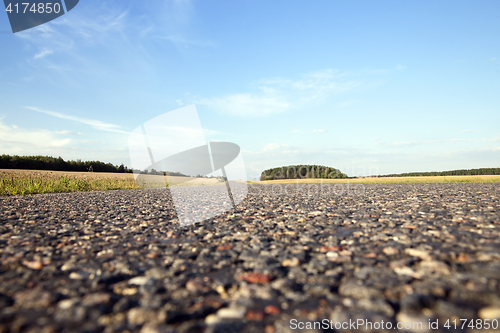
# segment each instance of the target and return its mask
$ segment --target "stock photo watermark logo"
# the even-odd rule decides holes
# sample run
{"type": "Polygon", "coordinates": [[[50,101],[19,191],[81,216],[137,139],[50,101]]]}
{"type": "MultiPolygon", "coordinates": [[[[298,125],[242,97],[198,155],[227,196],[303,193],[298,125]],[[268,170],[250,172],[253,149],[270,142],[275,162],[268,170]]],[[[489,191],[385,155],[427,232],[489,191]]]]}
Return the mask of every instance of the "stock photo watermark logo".
{"type": "Polygon", "coordinates": [[[19,0],[21,1],[3,0],[13,33],[16,33],[22,31],[44,24],[57,18],[65,14],[74,8],[79,2],[79,0],[59,0],[37,1],[33,1],[19,0]]]}
{"type": "Polygon", "coordinates": [[[129,135],[128,142],[130,159],[136,183],[142,188],[169,188],[180,224],[187,225],[203,221],[233,209],[247,196],[248,190],[245,167],[239,146],[233,143],[225,142],[207,142],[195,106],[191,105],[158,116],[140,125],[129,135]]]}
{"type": "Polygon", "coordinates": [[[297,179],[294,183],[282,184],[276,184],[250,185],[248,193],[251,196],[259,196],[264,195],[274,197],[293,196],[326,197],[330,197],[334,196],[339,197],[346,197],[361,196],[365,195],[366,191],[364,184],[354,184],[349,182],[341,184],[339,183],[335,184],[323,182],[317,183],[299,183],[297,179]]]}
{"type": "Polygon", "coordinates": [[[342,180],[348,176],[337,169],[321,166],[301,165],[303,166],[291,166],[276,168],[268,172],[269,170],[263,172],[260,179],[263,185],[255,186],[249,185],[249,195],[286,196],[306,195],[307,196],[360,196],[364,195],[366,190],[364,184],[353,184],[348,180],[344,183],[330,183],[329,180],[342,180]],[[285,180],[289,181],[288,183],[280,184],[273,183],[267,184],[267,181],[276,181],[285,180]],[[304,183],[303,180],[310,181],[310,183],[304,183]]]}

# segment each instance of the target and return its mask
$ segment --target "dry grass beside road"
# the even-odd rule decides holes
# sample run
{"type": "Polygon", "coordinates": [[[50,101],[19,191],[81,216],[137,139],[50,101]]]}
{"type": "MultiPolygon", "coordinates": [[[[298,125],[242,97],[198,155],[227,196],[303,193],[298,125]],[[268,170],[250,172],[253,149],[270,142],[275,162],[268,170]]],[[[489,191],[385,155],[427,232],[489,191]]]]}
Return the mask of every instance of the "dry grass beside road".
{"type": "Polygon", "coordinates": [[[59,178],[62,176],[69,178],[76,178],[82,180],[101,180],[105,179],[114,180],[134,180],[134,177],[132,173],[117,173],[95,172],[84,172],[62,171],[40,170],[31,170],[9,169],[0,169],[0,177],[7,177],[40,178],[59,178]]]}
{"type": "MultiPolygon", "coordinates": [[[[0,195],[19,195],[43,193],[53,193],[82,191],[128,189],[139,189],[132,173],[75,172],[38,170],[0,169],[0,195]]],[[[443,176],[421,177],[362,177],[350,179],[302,179],[262,181],[248,182],[254,184],[283,184],[306,183],[433,183],[456,182],[500,182],[500,175],[483,175],[479,176],[443,176]]],[[[225,184],[215,178],[171,177],[148,175],[140,175],[148,187],[162,187],[167,178],[170,186],[185,186],[218,185],[225,184]]]]}
{"type": "MultiPolygon", "coordinates": [[[[77,172],[35,170],[0,169],[0,195],[19,195],[45,193],[53,193],[82,191],[105,190],[128,189],[140,189],[134,179],[134,174],[130,173],[77,172]]],[[[164,187],[168,178],[169,186],[182,186],[211,185],[224,184],[213,178],[171,177],[148,175],[141,175],[141,179],[150,187],[164,187]]]]}
{"type": "Polygon", "coordinates": [[[19,195],[45,193],[53,193],[82,191],[103,190],[128,189],[139,189],[134,180],[133,174],[113,173],[66,172],[58,171],[34,170],[22,170],[0,169],[0,195],[19,195]]]}
{"type": "Polygon", "coordinates": [[[286,179],[280,180],[258,181],[252,181],[251,184],[272,184],[317,183],[436,183],[459,182],[500,182],[500,175],[480,175],[476,176],[429,176],[407,177],[362,177],[347,179],[286,179]]]}

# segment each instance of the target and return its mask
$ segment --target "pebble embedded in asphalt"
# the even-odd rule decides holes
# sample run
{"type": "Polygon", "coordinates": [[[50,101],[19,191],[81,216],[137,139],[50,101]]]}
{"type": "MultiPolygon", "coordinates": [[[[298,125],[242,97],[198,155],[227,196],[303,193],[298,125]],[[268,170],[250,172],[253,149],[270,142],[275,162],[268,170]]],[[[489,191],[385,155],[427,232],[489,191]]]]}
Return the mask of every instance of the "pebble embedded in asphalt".
{"type": "MultiPolygon", "coordinates": [[[[421,321],[438,320],[442,323],[451,318],[500,320],[500,184],[489,183],[364,184],[349,192],[321,188],[317,191],[307,191],[308,185],[290,186],[281,190],[275,186],[252,185],[247,197],[237,208],[202,223],[180,226],[168,189],[65,193],[0,198],[0,332],[239,332],[296,332],[289,322],[346,321],[362,318],[374,322],[421,321]]],[[[441,326],[438,331],[449,332],[441,326]]]]}

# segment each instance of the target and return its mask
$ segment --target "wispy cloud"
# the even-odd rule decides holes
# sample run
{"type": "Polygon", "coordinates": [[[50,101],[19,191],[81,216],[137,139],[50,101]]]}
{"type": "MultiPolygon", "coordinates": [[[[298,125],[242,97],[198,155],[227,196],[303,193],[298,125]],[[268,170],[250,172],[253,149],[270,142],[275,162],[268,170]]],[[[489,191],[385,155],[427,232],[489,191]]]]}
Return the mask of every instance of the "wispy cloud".
{"type": "Polygon", "coordinates": [[[29,56],[24,63],[20,63],[21,68],[28,66],[30,75],[36,78],[52,79],[54,75],[47,75],[46,70],[58,72],[59,76],[54,82],[67,85],[76,85],[75,76],[68,75],[68,70],[75,70],[81,72],[89,72],[94,71],[102,73],[103,65],[92,57],[83,57],[85,47],[96,45],[101,45],[114,50],[119,50],[126,47],[131,50],[124,33],[125,29],[134,29],[127,26],[127,11],[118,9],[114,6],[110,6],[100,3],[85,9],[79,9],[71,12],[70,17],[63,16],[55,20],[33,28],[28,31],[21,32],[15,35],[26,41],[28,50],[32,48],[39,49],[38,53],[29,56]]]}
{"type": "Polygon", "coordinates": [[[118,133],[129,134],[128,132],[118,129],[121,127],[118,125],[103,122],[98,120],[84,118],[63,114],[58,112],[43,110],[39,108],[35,107],[26,106],[25,108],[33,111],[49,115],[58,118],[72,121],[88,125],[98,130],[118,133]]]}
{"type": "Polygon", "coordinates": [[[157,38],[170,41],[171,42],[178,45],[183,45],[204,46],[215,46],[215,43],[210,41],[197,40],[187,39],[183,37],[179,36],[156,36],[157,38]]]}
{"type": "Polygon", "coordinates": [[[463,130],[459,132],[462,133],[469,133],[478,132],[482,132],[482,130],[463,130]]]}
{"type": "Polygon", "coordinates": [[[103,37],[109,33],[117,33],[121,32],[126,28],[128,12],[127,10],[115,10],[108,8],[102,8],[98,11],[99,15],[95,15],[93,19],[89,19],[89,17],[74,15],[70,19],[65,17],[51,22],[55,27],[59,26],[63,26],[65,30],[69,30],[86,39],[98,39],[103,37]]]}
{"type": "Polygon", "coordinates": [[[390,145],[397,146],[407,146],[426,145],[431,145],[445,143],[455,143],[459,141],[461,141],[457,139],[449,139],[445,140],[433,140],[413,141],[395,142],[390,145]]]}
{"type": "Polygon", "coordinates": [[[63,131],[55,131],[54,133],[60,134],[62,135],[66,135],[79,136],[84,134],[80,132],[78,132],[70,131],[66,130],[61,130],[63,131]]]}
{"type": "Polygon", "coordinates": [[[256,84],[257,92],[253,93],[236,93],[210,98],[199,98],[195,103],[207,106],[222,113],[238,116],[264,116],[266,115],[285,112],[293,108],[306,106],[312,103],[322,102],[334,95],[352,90],[362,85],[362,81],[350,80],[346,80],[347,74],[329,69],[325,70],[319,71],[306,75],[300,80],[294,80],[281,78],[267,79],[263,79],[256,84]]]}
{"type": "Polygon", "coordinates": [[[62,137],[60,132],[56,132],[43,129],[38,129],[32,130],[21,128],[16,125],[5,125],[0,118],[0,148],[3,153],[12,154],[31,154],[37,151],[43,152],[56,151],[56,150],[69,145],[72,141],[71,139],[62,137]]]}
{"type": "Polygon", "coordinates": [[[376,138],[373,142],[379,145],[394,147],[408,147],[412,146],[429,145],[433,145],[447,143],[454,143],[470,141],[471,140],[452,139],[432,140],[410,141],[388,142],[377,139],[376,138]]]}
{"type": "Polygon", "coordinates": [[[207,129],[203,129],[204,134],[207,136],[220,135],[225,133],[219,131],[207,129]]]}
{"type": "Polygon", "coordinates": [[[349,100],[344,101],[337,103],[336,107],[337,106],[339,108],[346,108],[356,103],[356,101],[351,99],[349,100]]]}
{"type": "Polygon", "coordinates": [[[53,53],[53,51],[47,48],[43,48],[40,52],[34,55],[33,59],[37,59],[44,58],[44,57],[53,53]]]}
{"type": "Polygon", "coordinates": [[[323,129],[315,129],[314,128],[313,133],[321,133],[326,131],[323,129]]]}
{"type": "Polygon", "coordinates": [[[197,104],[205,105],[220,112],[240,116],[260,116],[275,113],[280,113],[289,109],[293,105],[285,98],[280,96],[268,94],[258,95],[253,95],[249,93],[241,93],[222,96],[223,97],[205,98],[197,101],[197,104]]]}
{"type": "Polygon", "coordinates": [[[51,22],[44,24],[35,27],[28,30],[26,30],[16,33],[16,37],[19,37],[25,39],[39,39],[41,35],[42,36],[46,34],[53,34],[57,33],[51,26],[51,22]]]}
{"type": "Polygon", "coordinates": [[[271,143],[266,145],[265,145],[262,150],[263,152],[267,152],[277,150],[283,146],[285,145],[275,144],[277,143],[271,143]]]}
{"type": "Polygon", "coordinates": [[[349,91],[361,86],[363,82],[359,80],[347,80],[351,74],[331,69],[325,69],[304,75],[302,79],[298,80],[285,79],[281,78],[267,79],[261,80],[258,85],[261,90],[266,93],[280,93],[285,94],[290,99],[295,95],[303,103],[323,101],[333,95],[349,91]]]}
{"type": "Polygon", "coordinates": [[[111,7],[108,1],[99,1],[90,6],[79,7],[69,14],[47,23],[16,34],[26,42],[27,57],[19,61],[19,67],[29,69],[29,75],[36,79],[53,80],[55,84],[70,86],[82,85],[82,78],[90,74],[103,77],[110,77],[109,73],[114,72],[118,76],[124,73],[139,78],[150,78],[159,72],[156,55],[150,45],[160,41],[157,36],[163,36],[165,42],[179,46],[178,50],[185,53],[185,45],[209,46],[214,44],[205,40],[192,27],[193,12],[189,1],[156,1],[135,3],[127,1],[114,3],[111,7]],[[121,59],[118,61],[107,61],[109,57],[121,59]],[[54,72],[60,75],[56,79],[54,72]],[[71,76],[67,70],[72,70],[71,76]]]}
{"type": "Polygon", "coordinates": [[[37,128],[33,129],[24,128],[13,124],[7,124],[0,118],[0,150],[3,154],[16,155],[33,155],[60,156],[66,159],[98,160],[118,164],[128,160],[128,149],[123,140],[115,135],[109,135],[106,138],[100,137],[96,140],[79,140],[80,133],[65,130],[55,131],[37,128]]]}
{"type": "Polygon", "coordinates": [[[16,36],[20,37],[36,46],[43,47],[41,52],[36,54],[32,59],[39,59],[56,52],[69,53],[72,55],[71,59],[76,58],[81,60],[81,56],[76,49],[77,45],[102,44],[109,45],[110,43],[117,44],[117,40],[124,40],[122,34],[129,25],[127,21],[128,15],[128,11],[103,4],[99,4],[88,8],[82,12],[80,10],[72,11],[71,18],[64,16],[50,22],[16,34],[16,36]]]}

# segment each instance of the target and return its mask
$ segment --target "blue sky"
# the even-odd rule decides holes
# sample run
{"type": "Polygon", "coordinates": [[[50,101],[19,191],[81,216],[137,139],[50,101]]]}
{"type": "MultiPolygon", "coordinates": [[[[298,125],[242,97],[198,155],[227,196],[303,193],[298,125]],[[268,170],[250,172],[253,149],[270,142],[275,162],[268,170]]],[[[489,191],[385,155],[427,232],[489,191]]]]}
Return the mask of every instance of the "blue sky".
{"type": "Polygon", "coordinates": [[[104,1],[85,0],[67,14],[47,24],[12,35],[6,13],[0,15],[0,154],[61,156],[66,159],[100,160],[130,166],[127,138],[133,129],[152,118],[183,106],[195,104],[207,139],[234,142],[241,147],[249,180],[266,168],[292,164],[321,164],[338,168],[350,176],[500,166],[500,25],[498,21],[500,2],[496,1],[250,1],[136,1],[126,0],[104,1]]]}

